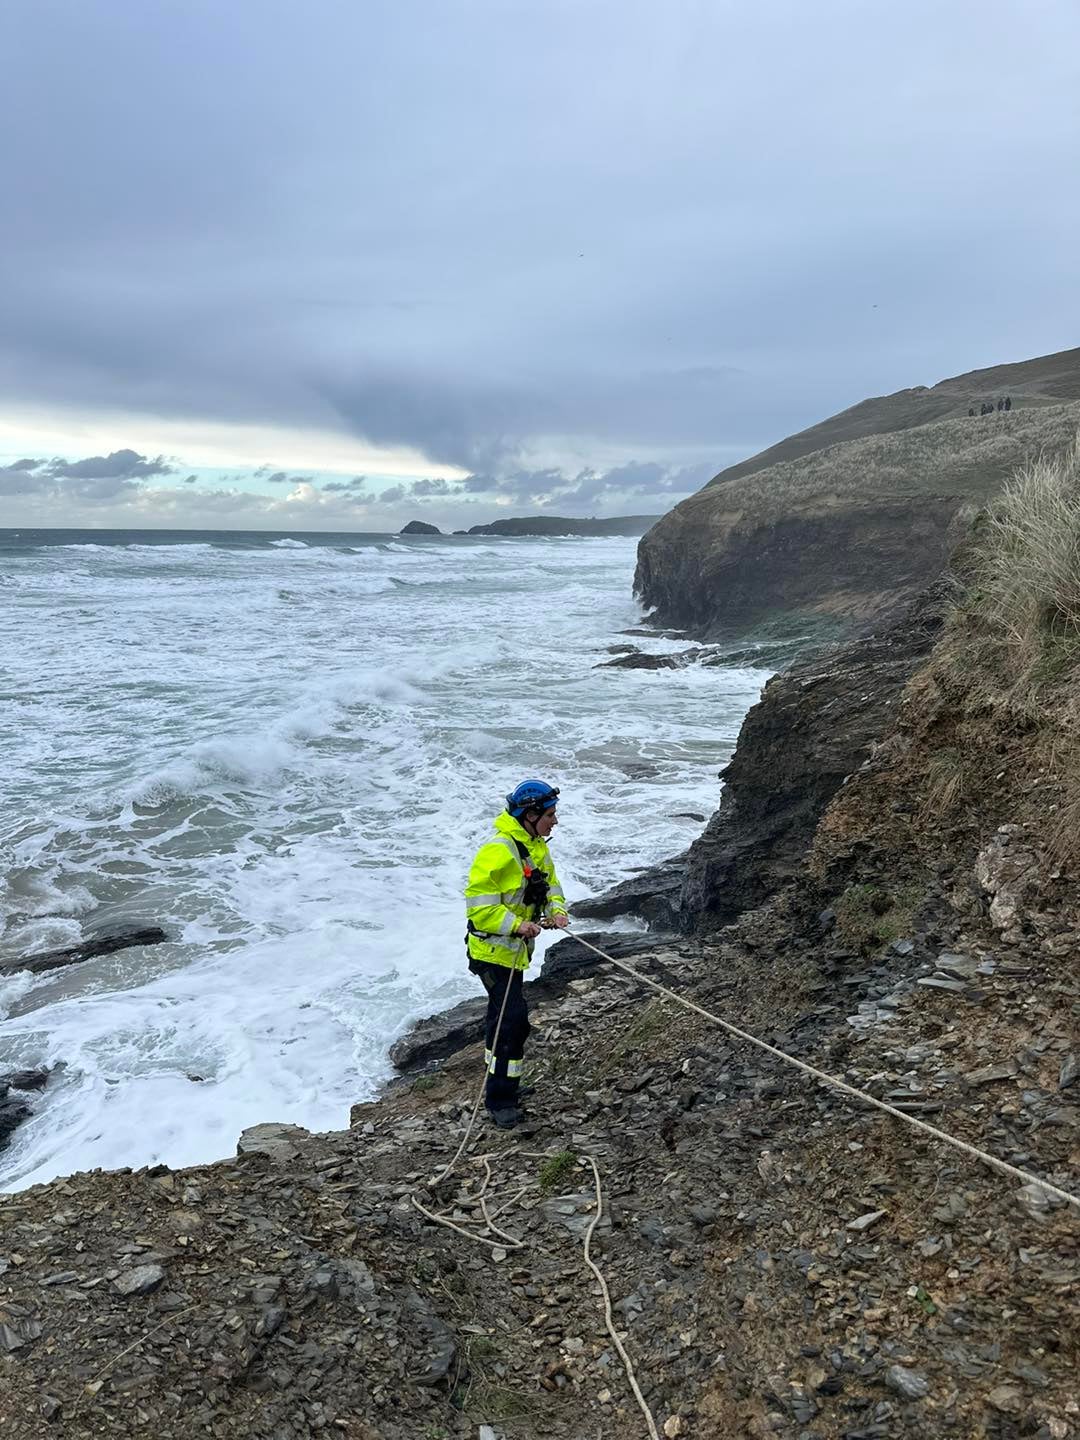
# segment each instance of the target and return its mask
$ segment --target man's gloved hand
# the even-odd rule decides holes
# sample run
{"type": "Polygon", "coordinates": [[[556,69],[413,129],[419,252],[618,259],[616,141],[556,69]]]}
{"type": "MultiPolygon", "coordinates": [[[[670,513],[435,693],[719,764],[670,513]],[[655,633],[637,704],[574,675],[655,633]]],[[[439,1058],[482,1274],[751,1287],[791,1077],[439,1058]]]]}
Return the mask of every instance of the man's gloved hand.
{"type": "Polygon", "coordinates": [[[529,921],[519,921],[515,928],[515,933],[521,937],[527,939],[532,939],[540,934],[541,927],[536,923],[529,921]]]}
{"type": "Polygon", "coordinates": [[[548,920],[550,927],[561,929],[567,928],[570,922],[568,916],[562,913],[549,916],[548,920]]]}

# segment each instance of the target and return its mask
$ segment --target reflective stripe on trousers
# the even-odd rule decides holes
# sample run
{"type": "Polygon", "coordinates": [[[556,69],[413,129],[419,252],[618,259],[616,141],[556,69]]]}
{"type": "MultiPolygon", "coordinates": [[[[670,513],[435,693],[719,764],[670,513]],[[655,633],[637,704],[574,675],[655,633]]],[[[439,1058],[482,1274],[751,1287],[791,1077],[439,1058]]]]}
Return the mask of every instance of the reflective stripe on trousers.
{"type": "Polygon", "coordinates": [[[485,1059],[488,1075],[485,1092],[485,1104],[490,1111],[513,1107],[517,1101],[517,1094],[523,1069],[525,1042],[530,1030],[527,1003],[523,988],[523,973],[519,970],[488,962],[471,961],[468,968],[480,978],[488,995],[485,1059]],[[504,1009],[503,1000],[508,986],[510,987],[504,1009]],[[494,1037],[497,1026],[499,1031],[497,1044],[494,1037]],[[502,1014],[501,1027],[499,1023],[500,1010],[502,1014]]]}

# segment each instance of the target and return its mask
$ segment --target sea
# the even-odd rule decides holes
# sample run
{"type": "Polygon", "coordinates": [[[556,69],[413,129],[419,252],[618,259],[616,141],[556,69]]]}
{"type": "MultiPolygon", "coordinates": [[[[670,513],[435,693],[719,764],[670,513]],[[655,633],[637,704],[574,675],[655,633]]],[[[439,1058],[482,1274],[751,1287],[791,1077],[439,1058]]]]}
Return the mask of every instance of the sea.
{"type": "Polygon", "coordinates": [[[684,648],[678,637],[636,633],[643,616],[631,593],[636,540],[399,535],[0,530],[0,1072],[47,1067],[50,1081],[0,1157],[0,1189],[14,1190],[79,1170],[164,1163],[176,1168],[231,1155],[244,1127],[272,1120],[328,1130],[347,1126],[350,1105],[373,1097],[392,1072],[387,1049],[414,1021],[480,991],[464,963],[462,887],[469,860],[518,780],[538,776],[562,789],[552,850],[569,899],[589,896],[688,846],[719,799],[718,771],[730,756],[741,721],[769,674],[767,648],[756,666],[636,670],[599,668],[618,644],[657,653],[684,648]],[[7,968],[22,957],[145,926],[161,926],[168,939],[37,976],[7,968]]]}

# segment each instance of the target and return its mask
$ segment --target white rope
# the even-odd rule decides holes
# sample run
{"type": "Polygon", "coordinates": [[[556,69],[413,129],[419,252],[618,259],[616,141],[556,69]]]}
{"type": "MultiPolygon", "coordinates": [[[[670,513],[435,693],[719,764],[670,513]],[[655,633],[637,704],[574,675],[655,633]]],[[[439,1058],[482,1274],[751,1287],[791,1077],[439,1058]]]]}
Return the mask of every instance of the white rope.
{"type": "Polygon", "coordinates": [[[772,1046],[635,970],[575,933],[573,939],[639,982],[723,1028],[731,1034],[765,1051],[784,1062],[825,1083],[941,1141],[1010,1177],[1035,1186],[1080,1210],[1080,1198],[1033,1174],[1010,1164],[930,1124],[902,1111],[843,1081],[772,1046]]]}
{"type": "Polygon", "coordinates": [[[599,1171],[595,1160],[591,1154],[586,1154],[584,1158],[588,1160],[593,1172],[596,1198],[596,1213],[591,1219],[584,1236],[584,1260],[599,1283],[603,1296],[606,1327],[623,1362],[630,1386],[647,1424],[651,1440],[661,1440],[651,1411],[639,1387],[632,1362],[615,1327],[610,1294],[604,1275],[591,1257],[591,1242],[593,1233],[603,1214],[603,1202],[599,1171]]]}
{"type": "MultiPolygon", "coordinates": [[[[469,1142],[486,1088],[489,1070],[485,1067],[484,1077],[476,1097],[473,1108],[465,1133],[459,1146],[452,1159],[438,1175],[429,1180],[428,1189],[434,1189],[452,1172],[469,1142]]],[[[490,1053],[494,1054],[497,1046],[506,1007],[516,970],[510,968],[510,976],[504,992],[490,1053]]]]}

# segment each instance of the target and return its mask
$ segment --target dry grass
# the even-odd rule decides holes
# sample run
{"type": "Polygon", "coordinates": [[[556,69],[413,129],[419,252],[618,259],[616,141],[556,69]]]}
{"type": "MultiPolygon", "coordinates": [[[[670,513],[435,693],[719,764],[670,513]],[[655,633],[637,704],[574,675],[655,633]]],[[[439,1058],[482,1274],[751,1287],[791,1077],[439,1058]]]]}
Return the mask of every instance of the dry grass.
{"type": "Polygon", "coordinates": [[[866,501],[872,503],[918,495],[963,495],[982,504],[998,493],[1008,477],[1032,455],[1062,453],[1075,437],[1080,419],[1080,404],[1069,403],[993,416],[944,420],[909,429],[835,444],[794,460],[780,462],[752,475],[712,483],[683,506],[700,502],[716,510],[745,511],[753,515],[755,523],[796,513],[807,503],[818,509],[866,501]]]}
{"type": "Polygon", "coordinates": [[[1075,674],[1080,658],[1080,441],[1075,432],[1069,445],[1025,462],[1005,484],[1000,495],[978,518],[960,562],[965,584],[931,668],[940,679],[963,694],[966,711],[1003,711],[1024,724],[1041,725],[1051,702],[1060,719],[1076,709],[1075,674]]]}
{"type": "Polygon", "coordinates": [[[1050,680],[1074,663],[1080,644],[1080,443],[1079,439],[1060,457],[1042,456],[1027,463],[1005,486],[1001,498],[988,510],[974,559],[973,589],[986,624],[1004,638],[1024,670],[1050,680]]]}
{"type": "Polygon", "coordinates": [[[926,787],[920,807],[920,819],[930,821],[953,813],[965,796],[965,770],[964,757],[960,751],[953,747],[943,747],[931,756],[928,764],[926,787]]]}

